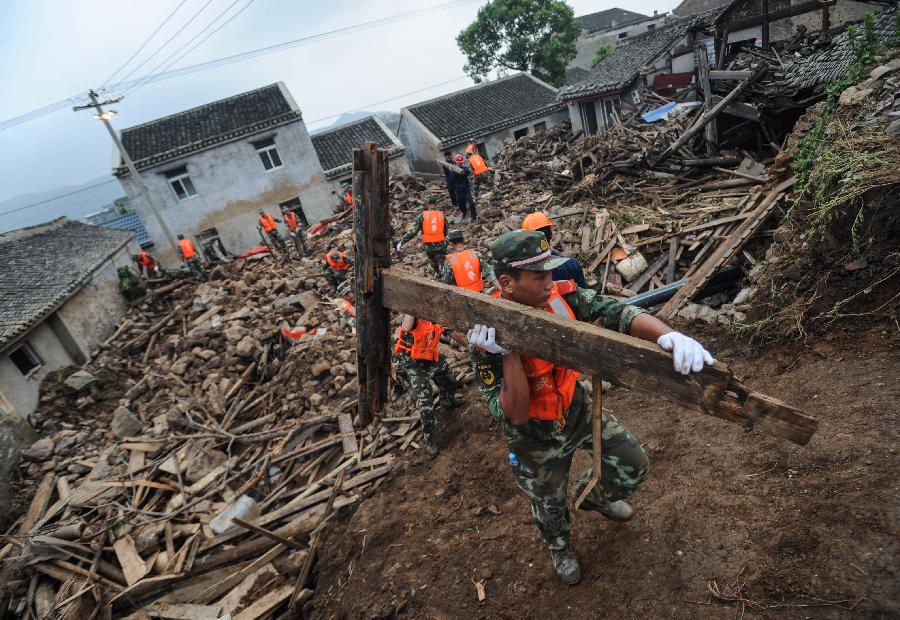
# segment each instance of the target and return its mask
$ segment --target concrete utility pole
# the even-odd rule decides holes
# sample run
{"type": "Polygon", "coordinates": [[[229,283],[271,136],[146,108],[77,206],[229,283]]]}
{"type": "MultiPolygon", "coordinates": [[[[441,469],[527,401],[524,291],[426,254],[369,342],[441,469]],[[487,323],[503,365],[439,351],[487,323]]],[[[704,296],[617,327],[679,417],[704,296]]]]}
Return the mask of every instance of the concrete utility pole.
{"type": "Polygon", "coordinates": [[[94,116],[102,121],[126,165],[145,201],[149,205],[177,259],[178,253],[178,245],[175,237],[162,216],[129,155],[116,132],[109,122],[110,112],[105,111],[102,106],[121,101],[122,98],[111,99],[100,103],[95,92],[92,88],[88,93],[92,104],[73,107],[74,112],[92,108],[98,113],[94,116]]]}

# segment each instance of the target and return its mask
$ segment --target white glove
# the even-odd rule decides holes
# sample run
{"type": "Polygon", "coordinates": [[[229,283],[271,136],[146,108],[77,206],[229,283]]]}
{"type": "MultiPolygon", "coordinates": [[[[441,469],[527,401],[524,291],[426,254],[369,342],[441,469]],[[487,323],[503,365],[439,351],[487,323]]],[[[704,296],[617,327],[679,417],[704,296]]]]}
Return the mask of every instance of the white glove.
{"type": "Polygon", "coordinates": [[[397,252],[399,252],[401,251],[402,243],[403,242],[398,242],[395,248],[397,252]]]}
{"type": "Polygon", "coordinates": [[[692,371],[697,372],[703,369],[704,365],[711,365],[715,363],[715,359],[711,355],[701,344],[689,337],[677,332],[670,332],[659,337],[657,343],[662,349],[673,352],[674,370],[686,376],[692,371]]]}
{"type": "Polygon", "coordinates": [[[469,344],[480,348],[490,353],[505,355],[511,351],[504,348],[497,344],[495,340],[495,328],[477,324],[467,333],[467,340],[469,344]]]}

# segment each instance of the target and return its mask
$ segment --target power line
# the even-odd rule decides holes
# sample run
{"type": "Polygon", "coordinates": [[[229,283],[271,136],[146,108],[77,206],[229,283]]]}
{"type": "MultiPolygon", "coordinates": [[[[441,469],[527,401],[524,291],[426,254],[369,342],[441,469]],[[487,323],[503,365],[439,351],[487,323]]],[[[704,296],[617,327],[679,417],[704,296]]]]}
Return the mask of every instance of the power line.
{"type": "Polygon", "coordinates": [[[155,56],[159,53],[175,38],[189,26],[212,2],[214,0],[207,0],[185,23],[158,48],[140,63],[129,71],[123,79],[123,81],[126,80],[155,56]]]}
{"type": "MultiPolygon", "coordinates": [[[[319,41],[398,22],[456,7],[474,3],[483,0],[462,0],[455,2],[449,2],[417,10],[309,36],[249,51],[163,72],[144,78],[121,82],[98,90],[107,93],[127,91],[143,81],[141,87],[154,83],[187,75],[201,71],[231,64],[319,41]]],[[[0,122],[0,131],[74,105],[83,104],[87,99],[87,90],[66,99],[0,122]]]]}
{"type": "Polygon", "coordinates": [[[11,214],[44,204],[83,192],[118,181],[118,179],[114,178],[106,181],[57,196],[41,201],[20,207],[4,212],[0,212],[0,216],[11,214]]]}
{"type": "Polygon", "coordinates": [[[163,21],[145,40],[131,56],[118,68],[101,84],[101,88],[107,84],[123,69],[142,51],[153,38],[172,18],[187,0],[182,0],[175,8],[163,21]]]}
{"type": "MultiPolygon", "coordinates": [[[[231,3],[203,28],[190,39],[184,43],[147,73],[136,85],[124,93],[123,96],[138,88],[142,85],[142,81],[155,74],[165,65],[164,71],[178,60],[169,62],[174,57],[191,44],[230,11],[240,0],[233,0],[231,3]]],[[[204,41],[251,5],[254,0],[250,0],[245,6],[240,9],[230,18],[218,28],[202,39],[200,43],[204,41]]]]}

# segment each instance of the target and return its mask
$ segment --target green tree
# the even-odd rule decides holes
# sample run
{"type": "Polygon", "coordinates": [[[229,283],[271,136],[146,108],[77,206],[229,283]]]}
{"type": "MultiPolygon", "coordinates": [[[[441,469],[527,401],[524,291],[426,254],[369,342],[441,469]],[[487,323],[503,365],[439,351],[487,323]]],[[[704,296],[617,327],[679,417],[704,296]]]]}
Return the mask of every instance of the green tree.
{"type": "Polygon", "coordinates": [[[598,49],[592,61],[591,68],[594,68],[614,51],[614,45],[611,43],[603,43],[598,49]]]}
{"type": "Polygon", "coordinates": [[[482,82],[492,69],[527,71],[555,86],[564,84],[566,64],[577,54],[575,45],[580,29],[571,7],[561,0],[492,0],[479,9],[476,20],[457,36],[457,44],[468,59],[463,69],[475,82],[482,82]]]}

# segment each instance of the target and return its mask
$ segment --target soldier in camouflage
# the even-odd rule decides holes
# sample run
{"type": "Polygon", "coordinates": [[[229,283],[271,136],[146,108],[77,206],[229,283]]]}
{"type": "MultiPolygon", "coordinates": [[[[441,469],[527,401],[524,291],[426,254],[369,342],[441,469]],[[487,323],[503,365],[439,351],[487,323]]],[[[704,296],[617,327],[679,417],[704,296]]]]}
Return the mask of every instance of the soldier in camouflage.
{"type": "Polygon", "coordinates": [[[346,279],[353,264],[353,258],[338,250],[334,249],[328,252],[325,256],[325,261],[322,266],[323,274],[328,282],[336,289],[346,279]]]}
{"type": "Polygon", "coordinates": [[[462,386],[454,375],[445,358],[440,355],[438,348],[440,336],[443,330],[439,325],[403,314],[398,339],[394,350],[398,370],[404,373],[416,397],[416,402],[420,415],[426,451],[433,457],[438,453],[436,430],[435,398],[432,381],[438,386],[441,404],[449,410],[460,406],[463,402],[455,393],[462,386]]]}
{"type": "Polygon", "coordinates": [[[460,265],[466,257],[461,254],[468,251],[463,232],[457,229],[449,230],[447,237],[449,244],[448,251],[442,263],[440,281],[446,284],[460,286],[467,289],[482,292],[486,283],[491,283],[495,288],[499,288],[492,268],[489,262],[484,260],[478,252],[471,250],[474,257],[473,265],[475,270],[471,277],[462,281],[458,276],[459,267],[454,271],[454,264],[460,265]]]}
{"type": "Polygon", "coordinates": [[[346,320],[347,324],[351,329],[355,328],[356,318],[355,297],[350,279],[347,279],[340,283],[337,289],[338,294],[343,298],[344,302],[340,308],[341,315],[346,320]]]}
{"type": "Polygon", "coordinates": [[[118,268],[119,289],[128,303],[132,302],[141,298],[145,295],[146,289],[144,285],[141,281],[131,270],[128,266],[123,266],[118,268]]]}
{"type": "Polygon", "coordinates": [[[396,245],[397,252],[401,251],[402,245],[417,235],[421,235],[423,249],[436,275],[440,278],[441,270],[441,265],[447,252],[446,225],[444,214],[437,205],[437,198],[433,195],[428,195],[426,201],[423,212],[418,215],[415,221],[396,245]]]}
{"type": "MultiPolygon", "coordinates": [[[[571,522],[567,506],[568,476],[576,448],[592,453],[592,440],[590,384],[579,380],[577,373],[536,358],[509,351],[496,342],[494,328],[478,324],[468,333],[469,351],[479,387],[493,417],[499,421],[507,437],[511,464],[518,485],[532,500],[532,514],[542,538],[550,550],[556,572],[570,586],[580,582],[580,564],[569,547],[571,522]]],[[[493,244],[491,251],[502,297],[568,318],[588,322],[600,322],[607,328],[655,342],[664,349],[673,351],[676,370],[685,374],[715,362],[699,343],[672,330],[644,310],[598,295],[594,290],[579,288],[571,281],[553,283],[551,270],[567,259],[553,256],[545,237],[539,232],[518,230],[504,234],[493,244]]],[[[611,520],[629,520],[634,512],[625,500],[633,495],[650,468],[648,458],[631,432],[613,416],[604,412],[602,420],[602,471],[599,483],[579,508],[597,511],[611,520]]],[[[584,470],[576,486],[576,497],[591,478],[592,469],[584,470]]]]}

